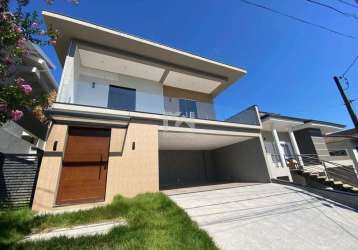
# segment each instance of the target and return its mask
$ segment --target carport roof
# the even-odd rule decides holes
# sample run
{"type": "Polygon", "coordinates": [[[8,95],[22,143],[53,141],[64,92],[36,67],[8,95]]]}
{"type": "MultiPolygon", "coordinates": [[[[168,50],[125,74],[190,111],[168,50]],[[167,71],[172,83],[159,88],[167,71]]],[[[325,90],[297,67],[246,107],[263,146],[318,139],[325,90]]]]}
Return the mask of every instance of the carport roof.
{"type": "MultiPolygon", "coordinates": [[[[162,150],[212,150],[231,145],[240,142],[248,140],[254,138],[251,136],[244,136],[229,134],[230,133],[224,134],[207,133],[193,132],[185,132],[185,128],[184,131],[175,131],[165,130],[159,131],[159,149],[162,150]]],[[[199,131],[201,130],[197,129],[199,131]]]]}

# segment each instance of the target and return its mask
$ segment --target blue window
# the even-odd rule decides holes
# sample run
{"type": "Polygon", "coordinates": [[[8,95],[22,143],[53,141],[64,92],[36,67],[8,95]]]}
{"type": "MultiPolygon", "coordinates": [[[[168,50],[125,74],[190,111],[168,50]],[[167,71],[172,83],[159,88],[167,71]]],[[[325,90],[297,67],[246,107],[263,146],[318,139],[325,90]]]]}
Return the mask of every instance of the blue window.
{"type": "Polygon", "coordinates": [[[110,85],[109,89],[108,102],[108,108],[115,109],[133,111],[135,111],[136,99],[136,90],[134,89],[127,88],[110,85]]]}
{"type": "Polygon", "coordinates": [[[179,101],[179,108],[181,115],[187,117],[192,118],[196,118],[198,117],[197,110],[196,102],[191,100],[181,99],[179,101]]]}

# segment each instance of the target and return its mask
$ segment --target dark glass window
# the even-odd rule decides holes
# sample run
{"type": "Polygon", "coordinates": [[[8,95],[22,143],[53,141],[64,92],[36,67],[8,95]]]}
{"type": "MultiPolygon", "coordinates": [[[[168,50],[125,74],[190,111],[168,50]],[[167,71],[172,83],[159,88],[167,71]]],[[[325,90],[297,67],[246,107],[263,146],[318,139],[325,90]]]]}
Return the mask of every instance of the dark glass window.
{"type": "Polygon", "coordinates": [[[329,151],[330,156],[347,156],[347,151],[345,150],[332,150],[334,151],[329,151]]]}
{"type": "Polygon", "coordinates": [[[180,99],[179,102],[179,108],[181,115],[187,117],[192,118],[196,118],[198,117],[197,110],[196,102],[191,100],[180,99]]]}
{"type": "Polygon", "coordinates": [[[108,102],[108,108],[115,109],[126,110],[131,111],[135,111],[136,97],[136,90],[134,89],[127,88],[110,85],[109,91],[108,102]]]}

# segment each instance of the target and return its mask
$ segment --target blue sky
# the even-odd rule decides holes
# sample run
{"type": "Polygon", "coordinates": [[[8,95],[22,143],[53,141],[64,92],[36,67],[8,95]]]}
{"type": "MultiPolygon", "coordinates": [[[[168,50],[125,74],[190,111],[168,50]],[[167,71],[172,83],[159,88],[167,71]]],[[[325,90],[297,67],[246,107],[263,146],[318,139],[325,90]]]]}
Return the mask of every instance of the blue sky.
{"type": "MultiPolygon", "coordinates": [[[[57,0],[50,6],[39,0],[33,0],[27,10],[45,10],[52,11],[88,21],[158,42],[196,54],[246,69],[248,74],[216,98],[217,111],[219,118],[225,117],[254,104],[258,105],[260,110],[301,117],[310,118],[340,123],[352,128],[352,123],[332,79],[332,75],[341,74],[358,54],[358,41],[333,34],[328,32],[246,4],[238,0],[180,0],[176,1],[148,0],[117,0],[97,1],[81,0],[78,6],[69,5],[66,0],[57,0]]],[[[358,37],[358,20],[334,12],[303,0],[250,0],[330,28],[358,37]]],[[[347,76],[351,85],[347,91],[351,98],[358,98],[358,61],[347,76]]],[[[45,51],[57,66],[55,73],[56,78],[59,82],[62,69],[52,47],[44,47],[45,51]]],[[[323,3],[327,3],[349,13],[358,13],[358,9],[344,5],[336,0],[317,0],[323,3]]],[[[358,99],[354,105],[358,110],[358,99]]],[[[345,0],[353,3],[353,0],[345,0]]]]}

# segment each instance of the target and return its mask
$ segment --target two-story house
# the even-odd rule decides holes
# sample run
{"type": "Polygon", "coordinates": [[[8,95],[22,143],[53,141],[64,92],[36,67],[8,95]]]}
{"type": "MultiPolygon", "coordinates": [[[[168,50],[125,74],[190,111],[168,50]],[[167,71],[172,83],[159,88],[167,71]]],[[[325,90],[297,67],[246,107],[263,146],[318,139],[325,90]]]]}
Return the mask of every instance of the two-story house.
{"type": "Polygon", "coordinates": [[[165,189],[187,186],[228,182],[270,182],[270,177],[262,137],[260,133],[261,124],[257,108],[252,107],[242,112],[235,121],[221,121],[217,119],[214,109],[214,98],[229,86],[246,74],[245,70],[201,57],[160,44],[100,26],[50,12],[43,12],[47,25],[59,30],[60,35],[55,48],[63,68],[57,101],[47,112],[52,121],[47,139],[33,204],[33,210],[44,211],[91,206],[111,202],[114,196],[118,194],[131,197],[144,192],[155,192],[165,189]]]}

